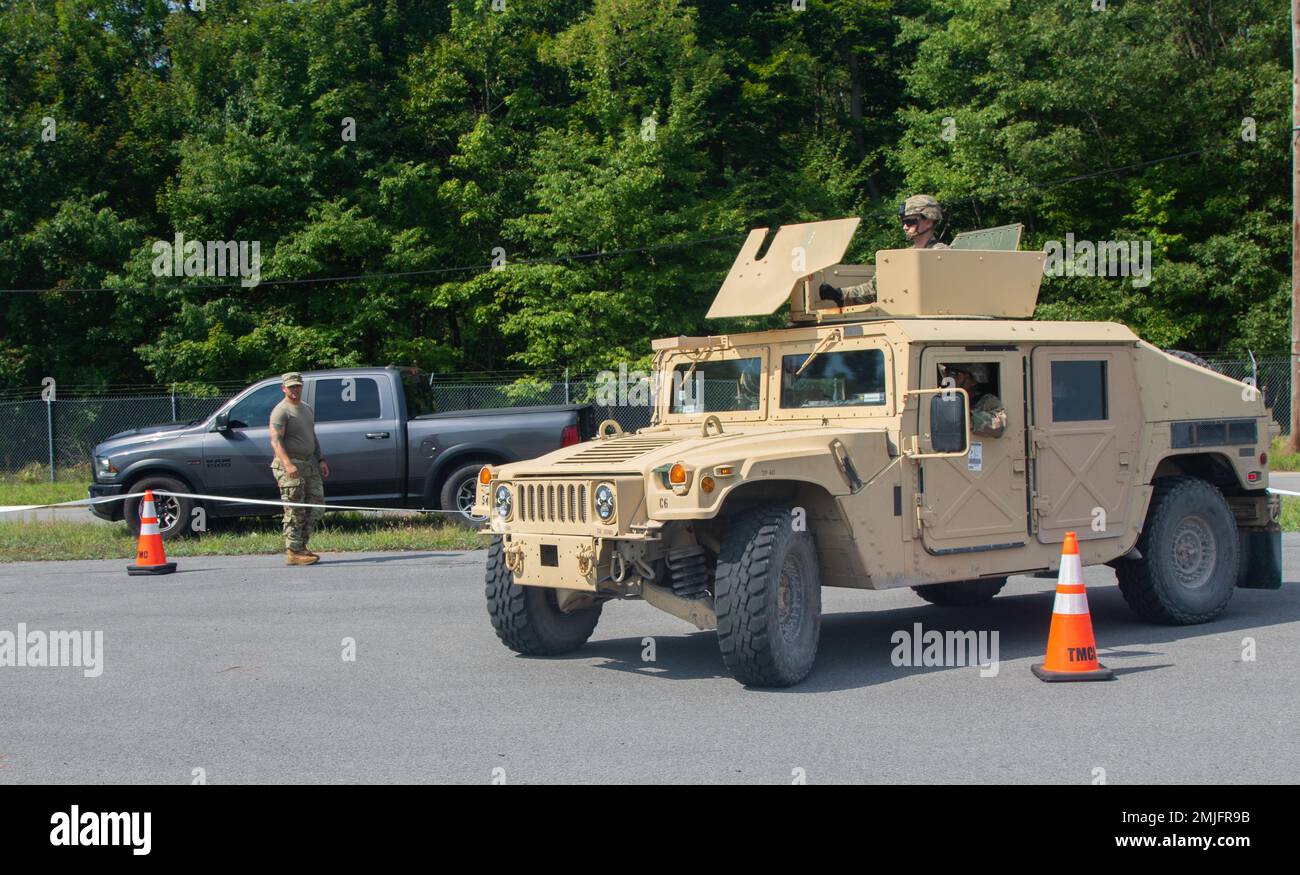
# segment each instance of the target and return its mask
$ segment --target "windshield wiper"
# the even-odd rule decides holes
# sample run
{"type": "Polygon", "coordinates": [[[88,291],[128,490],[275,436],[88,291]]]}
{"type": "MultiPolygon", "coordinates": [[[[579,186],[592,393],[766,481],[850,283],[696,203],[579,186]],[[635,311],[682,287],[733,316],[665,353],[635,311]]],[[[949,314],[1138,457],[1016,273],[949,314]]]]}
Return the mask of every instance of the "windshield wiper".
{"type": "Polygon", "coordinates": [[[700,363],[704,360],[711,354],[712,350],[706,349],[691,355],[692,362],[687,372],[683,375],[682,382],[683,385],[688,382],[691,377],[700,363]]]}
{"type": "Polygon", "coordinates": [[[796,379],[806,370],[815,358],[827,349],[834,343],[841,339],[841,331],[837,328],[823,338],[809,355],[794,375],[796,379]]]}

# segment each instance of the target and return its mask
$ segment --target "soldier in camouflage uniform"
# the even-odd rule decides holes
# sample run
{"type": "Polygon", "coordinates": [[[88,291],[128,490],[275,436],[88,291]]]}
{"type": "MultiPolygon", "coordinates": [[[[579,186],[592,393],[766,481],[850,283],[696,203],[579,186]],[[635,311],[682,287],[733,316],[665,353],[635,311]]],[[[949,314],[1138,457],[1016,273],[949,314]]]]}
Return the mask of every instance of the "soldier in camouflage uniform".
{"type": "MultiPolygon", "coordinates": [[[[899,214],[903,229],[913,248],[926,249],[948,249],[947,245],[939,241],[933,231],[943,216],[941,208],[936,199],[929,195],[921,194],[910,197],[899,208],[899,214]]],[[[837,307],[850,305],[874,303],[877,299],[874,277],[862,284],[839,288],[823,282],[819,288],[820,299],[834,301],[837,307]]]]}
{"type": "MultiPolygon", "coordinates": [[[[300,372],[292,372],[282,375],[282,387],[285,397],[273,410],[270,416],[270,439],[275,458],[271,466],[284,501],[317,504],[324,503],[323,478],[329,476],[329,468],[321,454],[320,447],[314,431],[314,414],[311,407],[301,402],[303,383],[300,372]]],[[[287,565],[311,565],[319,561],[320,556],[307,550],[307,544],[323,512],[320,508],[285,507],[283,522],[287,565]]]]}
{"type": "Polygon", "coordinates": [[[990,377],[988,365],[980,363],[955,363],[944,366],[946,375],[952,378],[954,386],[966,390],[971,399],[970,415],[972,435],[997,438],[1003,435],[1007,427],[1008,419],[1005,407],[999,398],[991,392],[980,391],[980,384],[988,384],[990,377]]]}

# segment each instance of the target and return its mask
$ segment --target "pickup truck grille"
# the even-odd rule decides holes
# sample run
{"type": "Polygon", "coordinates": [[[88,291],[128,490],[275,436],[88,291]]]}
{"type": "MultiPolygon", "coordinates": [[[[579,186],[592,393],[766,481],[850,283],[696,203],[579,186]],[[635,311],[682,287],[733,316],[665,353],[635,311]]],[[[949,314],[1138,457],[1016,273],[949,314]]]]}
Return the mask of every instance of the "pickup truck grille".
{"type": "Polygon", "coordinates": [[[629,436],[604,440],[596,440],[577,453],[555,464],[565,464],[620,463],[682,440],[681,436],[629,436]]]}
{"type": "Polygon", "coordinates": [[[557,523],[586,523],[588,516],[588,488],[586,483],[558,482],[520,483],[518,490],[518,517],[521,522],[530,523],[548,522],[557,523]]]}

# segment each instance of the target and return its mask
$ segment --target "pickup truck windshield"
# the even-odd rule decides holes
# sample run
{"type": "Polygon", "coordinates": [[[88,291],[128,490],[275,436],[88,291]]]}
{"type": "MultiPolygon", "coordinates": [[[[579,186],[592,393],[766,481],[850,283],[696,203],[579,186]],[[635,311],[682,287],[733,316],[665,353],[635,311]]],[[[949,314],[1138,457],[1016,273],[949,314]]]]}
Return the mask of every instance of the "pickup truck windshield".
{"type": "Polygon", "coordinates": [[[850,351],[820,353],[802,374],[795,375],[808,357],[806,353],[782,356],[782,376],[781,407],[788,409],[831,407],[884,405],[886,400],[884,356],[882,350],[854,350],[850,351]]]}
{"type": "Polygon", "coordinates": [[[680,363],[674,367],[672,378],[670,413],[679,414],[758,410],[763,386],[761,357],[700,362],[694,366],[693,373],[691,363],[680,363]]]}

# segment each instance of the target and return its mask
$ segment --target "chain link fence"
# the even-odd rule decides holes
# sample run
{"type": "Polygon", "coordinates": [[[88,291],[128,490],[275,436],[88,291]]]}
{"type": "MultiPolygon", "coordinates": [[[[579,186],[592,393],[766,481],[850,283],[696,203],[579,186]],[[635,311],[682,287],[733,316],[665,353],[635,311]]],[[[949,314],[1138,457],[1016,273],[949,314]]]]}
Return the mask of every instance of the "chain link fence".
{"type": "Polygon", "coordinates": [[[203,397],[166,394],[73,398],[57,398],[51,401],[33,400],[0,400],[0,475],[17,475],[26,480],[54,479],[58,473],[90,479],[93,449],[100,442],[122,432],[146,426],[171,423],[181,424],[205,419],[217,410],[231,395],[203,397]]]}
{"type": "MultiPolygon", "coordinates": [[[[0,399],[0,475],[36,482],[65,475],[90,480],[94,446],[117,433],[145,426],[206,420],[235,393],[202,396],[156,391],[129,395],[113,394],[42,401],[39,397],[0,399]]],[[[443,412],[537,405],[594,404],[597,422],[614,418],[627,432],[650,425],[652,410],[643,383],[603,380],[597,375],[506,378],[485,374],[471,378],[435,377],[432,387],[436,409],[443,412]]],[[[1238,380],[1254,376],[1274,419],[1286,430],[1290,422],[1290,366],[1285,356],[1246,360],[1209,354],[1204,356],[1214,369],[1238,380]]]]}
{"type": "Polygon", "coordinates": [[[1274,420],[1281,426],[1284,434],[1289,433],[1291,420],[1291,385],[1290,360],[1285,356],[1276,356],[1265,358],[1257,358],[1255,362],[1234,358],[1221,357],[1209,354],[1203,356],[1213,369],[1237,380],[1254,379],[1274,420]]]}

